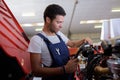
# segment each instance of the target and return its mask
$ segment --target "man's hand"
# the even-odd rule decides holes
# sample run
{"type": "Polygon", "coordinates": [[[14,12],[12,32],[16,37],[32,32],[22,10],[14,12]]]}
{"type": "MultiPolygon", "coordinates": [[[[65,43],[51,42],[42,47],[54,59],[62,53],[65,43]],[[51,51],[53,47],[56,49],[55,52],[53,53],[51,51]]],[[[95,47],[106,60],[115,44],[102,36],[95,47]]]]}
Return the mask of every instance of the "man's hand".
{"type": "Polygon", "coordinates": [[[65,66],[65,69],[66,73],[72,73],[76,71],[78,63],[79,60],[76,58],[74,59],[73,57],[72,60],[71,58],[65,66]]]}

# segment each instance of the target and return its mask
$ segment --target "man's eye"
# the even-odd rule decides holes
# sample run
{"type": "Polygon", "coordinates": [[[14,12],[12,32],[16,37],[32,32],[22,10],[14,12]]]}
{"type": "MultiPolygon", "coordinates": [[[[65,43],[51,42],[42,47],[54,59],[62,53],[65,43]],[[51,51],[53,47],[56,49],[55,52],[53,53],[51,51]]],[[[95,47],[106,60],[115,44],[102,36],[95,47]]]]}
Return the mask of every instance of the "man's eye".
{"type": "Polygon", "coordinates": [[[58,21],[57,23],[59,23],[58,21]]]}
{"type": "Polygon", "coordinates": [[[63,22],[57,22],[59,24],[63,22]]]}

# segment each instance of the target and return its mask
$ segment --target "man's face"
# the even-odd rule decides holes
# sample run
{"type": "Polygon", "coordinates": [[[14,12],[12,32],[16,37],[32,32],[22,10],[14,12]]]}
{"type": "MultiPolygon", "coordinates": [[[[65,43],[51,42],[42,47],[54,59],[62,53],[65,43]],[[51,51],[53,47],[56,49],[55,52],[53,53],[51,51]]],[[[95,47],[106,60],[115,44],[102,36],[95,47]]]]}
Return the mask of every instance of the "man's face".
{"type": "Polygon", "coordinates": [[[62,27],[64,20],[64,16],[58,15],[57,15],[55,19],[54,18],[52,22],[51,20],[50,26],[49,24],[50,30],[52,32],[53,32],[57,33],[62,27]]]}

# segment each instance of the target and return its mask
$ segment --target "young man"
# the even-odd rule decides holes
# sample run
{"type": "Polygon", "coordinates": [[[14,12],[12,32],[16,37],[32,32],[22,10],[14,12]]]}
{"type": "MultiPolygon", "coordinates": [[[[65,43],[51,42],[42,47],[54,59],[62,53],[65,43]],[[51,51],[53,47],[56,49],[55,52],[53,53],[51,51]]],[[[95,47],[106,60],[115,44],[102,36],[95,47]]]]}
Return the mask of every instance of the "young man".
{"type": "Polygon", "coordinates": [[[88,38],[84,39],[80,41],[70,41],[60,30],[64,21],[64,17],[66,14],[63,8],[60,6],[56,4],[51,4],[45,9],[44,14],[44,21],[45,23],[42,31],[36,35],[31,38],[30,43],[28,49],[28,50],[30,53],[30,58],[31,62],[32,72],[34,76],[42,77],[42,80],[73,80],[73,75],[72,75],[75,71],[77,67],[78,61],[78,59],[76,58],[70,59],[68,48],[67,48],[68,46],[73,47],[78,47],[86,41],[90,43],[91,43],[91,40],[88,38]]]}

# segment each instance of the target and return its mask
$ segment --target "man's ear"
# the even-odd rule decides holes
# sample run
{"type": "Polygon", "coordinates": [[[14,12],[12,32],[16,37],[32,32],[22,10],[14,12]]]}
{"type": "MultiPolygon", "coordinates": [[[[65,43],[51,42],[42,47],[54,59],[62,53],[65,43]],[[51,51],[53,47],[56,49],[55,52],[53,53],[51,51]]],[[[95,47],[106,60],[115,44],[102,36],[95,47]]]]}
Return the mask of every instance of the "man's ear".
{"type": "Polygon", "coordinates": [[[48,23],[52,22],[51,21],[49,17],[46,17],[46,22],[48,23]]]}

